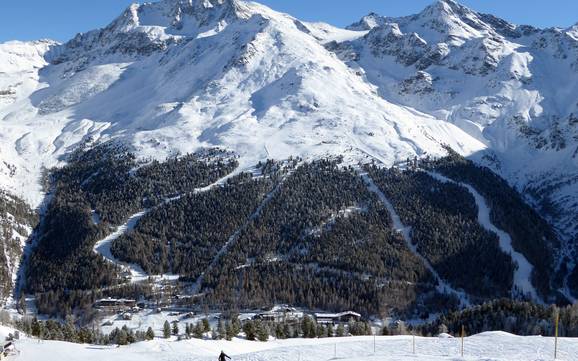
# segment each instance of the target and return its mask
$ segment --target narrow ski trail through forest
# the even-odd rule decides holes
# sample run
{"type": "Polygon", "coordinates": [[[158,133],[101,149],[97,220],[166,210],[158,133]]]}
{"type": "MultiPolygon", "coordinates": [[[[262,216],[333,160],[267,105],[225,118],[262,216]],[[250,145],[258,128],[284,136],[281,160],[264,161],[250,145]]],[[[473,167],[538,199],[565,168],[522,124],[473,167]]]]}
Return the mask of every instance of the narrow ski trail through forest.
{"type": "Polygon", "coordinates": [[[383,203],[389,213],[395,230],[401,233],[408,247],[422,262],[433,275],[438,283],[437,289],[440,293],[451,294],[455,295],[460,301],[462,307],[466,307],[470,305],[469,297],[465,292],[454,289],[449,283],[444,280],[425,257],[418,252],[417,246],[413,244],[411,237],[411,227],[404,225],[392,204],[367,173],[362,173],[361,176],[364,180],[369,190],[378,196],[379,200],[383,203]]]}

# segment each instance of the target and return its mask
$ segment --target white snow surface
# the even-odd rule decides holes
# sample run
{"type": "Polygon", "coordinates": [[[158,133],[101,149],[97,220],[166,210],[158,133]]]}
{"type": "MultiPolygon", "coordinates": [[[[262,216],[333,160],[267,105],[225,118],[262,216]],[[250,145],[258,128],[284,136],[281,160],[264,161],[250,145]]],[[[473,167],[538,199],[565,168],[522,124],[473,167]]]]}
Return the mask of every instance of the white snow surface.
{"type": "Polygon", "coordinates": [[[529,297],[533,300],[539,302],[543,302],[537,293],[532,283],[531,279],[533,268],[532,264],[526,259],[524,255],[514,249],[512,244],[512,240],[509,234],[498,228],[491,222],[490,209],[485,199],[475,188],[468,184],[461,182],[457,182],[438,173],[432,172],[427,172],[433,177],[445,183],[449,182],[458,184],[466,188],[474,198],[478,209],[478,221],[481,226],[487,230],[497,235],[499,239],[499,244],[502,251],[510,255],[517,267],[514,273],[514,282],[513,286],[520,292],[529,297]]]}
{"type": "MultiPolygon", "coordinates": [[[[216,360],[221,351],[226,352],[235,361],[320,361],[337,359],[348,361],[372,360],[379,361],[404,361],[408,360],[427,361],[439,360],[500,361],[527,361],[552,360],[554,351],[554,339],[544,337],[520,337],[501,332],[490,332],[465,338],[464,343],[464,358],[460,357],[460,338],[435,337],[429,338],[416,337],[416,354],[412,353],[412,336],[375,337],[375,354],[373,336],[358,337],[310,339],[272,340],[268,342],[255,342],[236,339],[230,341],[189,340],[183,341],[157,339],[122,347],[73,344],[55,341],[38,341],[33,339],[25,338],[16,342],[16,347],[19,352],[15,359],[26,361],[70,361],[75,360],[94,361],[98,360],[123,361],[203,361],[216,360]]],[[[578,339],[559,339],[558,360],[569,361],[578,359],[578,339]]],[[[2,327],[0,333],[7,334],[12,331],[6,327],[2,327]]]]}

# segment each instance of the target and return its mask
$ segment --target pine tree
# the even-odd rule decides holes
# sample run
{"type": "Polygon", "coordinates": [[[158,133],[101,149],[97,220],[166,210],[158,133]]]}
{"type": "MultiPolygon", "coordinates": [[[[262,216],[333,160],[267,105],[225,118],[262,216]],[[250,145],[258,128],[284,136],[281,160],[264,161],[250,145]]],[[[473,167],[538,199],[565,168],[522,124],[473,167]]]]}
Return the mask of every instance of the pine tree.
{"type": "Polygon", "coordinates": [[[345,335],[345,328],[343,324],[339,324],[337,328],[336,336],[339,337],[344,337],[345,335]]]}
{"type": "Polygon", "coordinates": [[[121,329],[117,334],[116,343],[119,345],[127,345],[128,343],[128,337],[127,332],[123,329],[121,329]]]}
{"type": "Polygon", "coordinates": [[[286,338],[286,334],[285,334],[283,325],[279,323],[279,324],[276,325],[275,330],[275,337],[278,339],[284,339],[286,338]]]}
{"type": "Polygon", "coordinates": [[[253,321],[248,320],[250,321],[246,321],[243,325],[243,332],[245,333],[246,337],[247,340],[254,341],[256,337],[256,330],[253,321]]]}
{"type": "Polygon", "coordinates": [[[327,336],[329,337],[333,337],[334,335],[334,331],[333,326],[331,323],[327,325],[327,336]]]}
{"type": "Polygon", "coordinates": [[[203,332],[210,332],[211,330],[211,328],[209,322],[207,318],[203,318],[202,320],[203,332]]]}
{"type": "Polygon", "coordinates": [[[152,328],[153,327],[148,327],[147,331],[145,336],[147,340],[153,340],[155,336],[155,334],[152,328]]]}
{"type": "Polygon", "coordinates": [[[223,339],[227,337],[226,332],[224,324],[221,318],[219,318],[217,329],[218,339],[223,339]]]}
{"type": "Polygon", "coordinates": [[[167,320],[164,322],[163,329],[163,337],[166,339],[170,338],[171,333],[171,329],[170,324],[167,320]]]}
{"type": "Polygon", "coordinates": [[[195,338],[201,339],[203,338],[204,330],[204,329],[201,322],[197,322],[193,330],[193,334],[195,338]]]}
{"type": "Polygon", "coordinates": [[[179,329],[178,324],[179,323],[175,322],[173,324],[172,330],[172,334],[176,336],[178,336],[179,332],[179,329]]]}
{"type": "Polygon", "coordinates": [[[237,336],[236,335],[234,332],[234,331],[233,327],[231,323],[227,321],[225,326],[226,330],[226,337],[225,337],[227,341],[231,341],[233,337],[237,336]]]}
{"type": "Polygon", "coordinates": [[[269,337],[269,332],[267,327],[264,323],[260,322],[257,322],[255,326],[256,329],[257,339],[262,342],[268,341],[269,337]]]}

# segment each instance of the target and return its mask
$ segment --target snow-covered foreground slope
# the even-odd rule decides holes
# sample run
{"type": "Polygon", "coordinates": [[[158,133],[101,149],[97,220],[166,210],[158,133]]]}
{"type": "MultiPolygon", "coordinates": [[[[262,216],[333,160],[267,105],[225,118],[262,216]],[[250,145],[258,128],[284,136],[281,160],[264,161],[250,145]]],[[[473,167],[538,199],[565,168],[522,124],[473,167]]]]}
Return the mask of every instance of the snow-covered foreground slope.
{"type": "MultiPolygon", "coordinates": [[[[372,336],[366,337],[311,339],[297,339],[262,343],[240,340],[228,341],[214,341],[190,340],[177,342],[158,339],[122,347],[83,345],[52,341],[39,342],[31,339],[17,341],[17,348],[20,352],[16,359],[26,361],[70,361],[75,360],[94,361],[98,360],[123,361],[171,361],[216,360],[221,350],[225,351],[233,360],[244,361],[318,361],[339,359],[352,361],[369,360],[383,361],[424,360],[491,360],[516,361],[553,360],[554,342],[553,338],[533,337],[520,337],[500,332],[492,332],[465,338],[464,358],[460,357],[460,340],[452,338],[416,338],[416,355],[412,353],[412,336],[376,337],[374,354],[374,340],[372,336]]],[[[578,339],[559,339],[558,360],[578,360],[578,339]]]]}

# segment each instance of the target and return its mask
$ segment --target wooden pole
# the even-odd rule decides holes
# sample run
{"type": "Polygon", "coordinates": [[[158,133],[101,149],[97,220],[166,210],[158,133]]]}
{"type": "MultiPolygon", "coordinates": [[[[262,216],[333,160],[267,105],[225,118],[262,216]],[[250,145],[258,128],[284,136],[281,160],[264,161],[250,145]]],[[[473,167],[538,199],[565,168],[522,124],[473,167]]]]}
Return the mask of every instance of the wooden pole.
{"type": "Polygon", "coordinates": [[[416,353],[416,349],[415,334],[416,333],[412,332],[412,349],[414,356],[416,353]]]}
{"type": "Polygon", "coordinates": [[[560,316],[559,312],[557,312],[555,318],[555,346],[554,359],[557,359],[558,337],[559,333],[559,322],[560,316]]]}
{"type": "Polygon", "coordinates": [[[376,333],[374,330],[374,337],[373,341],[375,342],[373,342],[374,354],[376,353],[376,333]]]}
{"type": "Polygon", "coordinates": [[[464,342],[465,328],[462,324],[461,333],[461,356],[463,359],[464,355],[464,342]]]}

